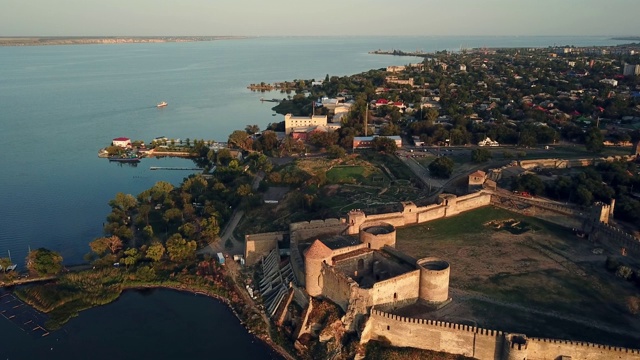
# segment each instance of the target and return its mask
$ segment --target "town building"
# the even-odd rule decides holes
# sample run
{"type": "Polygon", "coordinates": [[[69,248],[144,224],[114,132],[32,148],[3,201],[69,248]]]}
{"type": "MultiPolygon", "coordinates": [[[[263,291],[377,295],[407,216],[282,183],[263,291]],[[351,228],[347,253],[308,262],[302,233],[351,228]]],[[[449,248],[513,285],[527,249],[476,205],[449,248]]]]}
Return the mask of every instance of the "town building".
{"type": "Polygon", "coordinates": [[[116,146],[124,148],[131,147],[131,142],[130,138],[122,137],[117,137],[119,138],[114,138],[112,141],[113,146],[116,146]]]}
{"type": "Polygon", "coordinates": [[[307,128],[311,126],[327,126],[327,115],[315,115],[302,117],[294,116],[291,114],[286,114],[284,118],[285,124],[285,134],[289,135],[293,132],[295,128],[307,128]]]}
{"type": "Polygon", "coordinates": [[[626,76],[631,76],[640,75],[640,65],[634,64],[625,64],[623,70],[623,75],[626,76]]]}

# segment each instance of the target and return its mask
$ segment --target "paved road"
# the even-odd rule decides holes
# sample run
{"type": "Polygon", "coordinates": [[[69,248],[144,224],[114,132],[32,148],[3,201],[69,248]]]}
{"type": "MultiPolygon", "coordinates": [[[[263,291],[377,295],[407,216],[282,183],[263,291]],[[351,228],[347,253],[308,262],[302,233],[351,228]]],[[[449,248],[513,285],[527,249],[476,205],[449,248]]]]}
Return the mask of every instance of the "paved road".
{"type": "MultiPolygon", "coordinates": [[[[244,246],[243,242],[236,239],[233,234],[236,228],[244,215],[244,211],[236,209],[232,215],[230,220],[222,231],[222,234],[216,240],[197,252],[199,254],[208,254],[213,255],[219,252],[224,252],[231,255],[242,254],[244,253],[244,246]],[[227,240],[231,240],[232,246],[229,248],[225,247],[227,240]]],[[[256,175],[252,183],[252,188],[254,191],[258,189],[260,183],[265,176],[264,172],[260,171],[256,175]]]]}

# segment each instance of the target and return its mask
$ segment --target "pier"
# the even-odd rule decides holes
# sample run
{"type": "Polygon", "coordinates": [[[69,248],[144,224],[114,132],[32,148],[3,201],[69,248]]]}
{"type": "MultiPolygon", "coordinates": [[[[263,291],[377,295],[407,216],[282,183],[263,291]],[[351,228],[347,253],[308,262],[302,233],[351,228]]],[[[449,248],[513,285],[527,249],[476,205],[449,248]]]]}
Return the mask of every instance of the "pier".
{"type": "Polygon", "coordinates": [[[42,337],[49,335],[49,331],[44,326],[47,319],[45,315],[39,312],[16,297],[12,293],[2,292],[0,294],[0,315],[15,324],[23,330],[33,336],[42,337]]]}
{"type": "Polygon", "coordinates": [[[187,167],[158,167],[152,166],[154,167],[150,167],[150,170],[180,170],[197,171],[201,171],[205,170],[203,168],[187,167]]]}

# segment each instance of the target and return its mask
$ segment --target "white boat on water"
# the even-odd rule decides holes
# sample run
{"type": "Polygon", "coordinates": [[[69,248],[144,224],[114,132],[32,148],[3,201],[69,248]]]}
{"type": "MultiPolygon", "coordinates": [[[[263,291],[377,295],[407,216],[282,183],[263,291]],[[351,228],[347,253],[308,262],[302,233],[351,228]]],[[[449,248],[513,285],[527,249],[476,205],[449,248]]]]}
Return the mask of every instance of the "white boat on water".
{"type": "Polygon", "coordinates": [[[156,105],[158,108],[165,107],[168,105],[167,102],[163,102],[165,101],[161,102],[156,105]]]}

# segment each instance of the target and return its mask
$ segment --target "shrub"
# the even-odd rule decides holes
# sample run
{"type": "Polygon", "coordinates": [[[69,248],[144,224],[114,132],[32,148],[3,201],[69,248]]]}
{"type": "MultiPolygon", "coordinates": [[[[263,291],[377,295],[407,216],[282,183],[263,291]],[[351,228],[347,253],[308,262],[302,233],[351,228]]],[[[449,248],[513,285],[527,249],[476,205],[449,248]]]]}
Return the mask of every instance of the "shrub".
{"type": "Polygon", "coordinates": [[[633,274],[633,270],[629,267],[627,266],[621,265],[617,268],[616,272],[616,276],[620,277],[626,280],[629,280],[633,274]]]}

